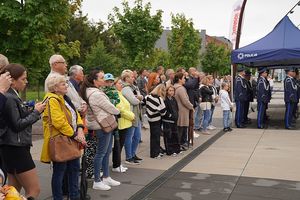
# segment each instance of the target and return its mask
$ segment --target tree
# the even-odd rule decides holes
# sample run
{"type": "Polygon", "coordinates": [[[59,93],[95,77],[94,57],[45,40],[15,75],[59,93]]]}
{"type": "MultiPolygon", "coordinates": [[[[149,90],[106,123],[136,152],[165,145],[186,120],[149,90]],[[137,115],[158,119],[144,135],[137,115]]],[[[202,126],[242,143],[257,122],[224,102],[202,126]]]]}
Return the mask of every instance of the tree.
{"type": "Polygon", "coordinates": [[[80,47],[78,41],[73,43],[65,43],[65,37],[61,33],[67,29],[69,24],[69,21],[73,11],[80,6],[81,0],[53,0],[22,0],[21,3],[15,0],[0,0],[0,41],[0,52],[6,55],[11,62],[15,62],[23,64],[29,70],[29,81],[32,83],[36,83],[41,82],[49,71],[48,62],[49,58],[54,52],[62,50],[68,56],[78,56],[78,51],[74,49],[80,47]]]}
{"type": "Polygon", "coordinates": [[[188,19],[182,14],[172,15],[172,31],[168,39],[168,46],[171,59],[171,66],[176,67],[196,67],[199,63],[199,53],[201,46],[201,41],[200,36],[198,31],[194,29],[192,19],[188,19]]]}
{"type": "Polygon", "coordinates": [[[116,56],[110,55],[112,54],[107,53],[107,51],[102,40],[100,39],[91,49],[90,53],[88,54],[87,54],[84,66],[88,69],[96,67],[101,67],[106,73],[108,72],[117,75],[119,75],[121,70],[121,65],[120,58],[119,60],[116,56]]]}
{"type": "Polygon", "coordinates": [[[144,7],[142,0],[136,0],[134,8],[130,8],[128,2],[125,1],[122,3],[123,7],[123,12],[121,13],[119,8],[115,7],[114,9],[114,13],[109,16],[110,21],[110,25],[113,29],[113,31],[116,35],[121,41],[124,47],[133,66],[138,67],[144,65],[143,60],[150,56],[153,51],[156,42],[162,34],[162,27],[161,23],[162,11],[160,10],[156,11],[156,14],[151,16],[151,4],[147,3],[144,7]]]}
{"type": "Polygon", "coordinates": [[[201,62],[203,69],[204,72],[213,73],[218,72],[222,75],[229,74],[230,72],[230,52],[228,49],[221,45],[218,45],[214,43],[208,43],[206,50],[201,60],[201,62]]]}
{"type": "Polygon", "coordinates": [[[99,39],[101,34],[104,30],[104,23],[100,21],[100,22],[96,23],[92,23],[88,21],[87,15],[83,16],[81,11],[80,13],[80,10],[79,13],[75,15],[75,13],[72,17],[70,21],[70,26],[66,31],[64,34],[66,37],[66,42],[79,41],[80,41],[80,57],[73,57],[69,59],[70,66],[71,65],[75,64],[79,64],[81,65],[84,63],[86,56],[90,51],[93,45],[96,44],[99,39]]]}

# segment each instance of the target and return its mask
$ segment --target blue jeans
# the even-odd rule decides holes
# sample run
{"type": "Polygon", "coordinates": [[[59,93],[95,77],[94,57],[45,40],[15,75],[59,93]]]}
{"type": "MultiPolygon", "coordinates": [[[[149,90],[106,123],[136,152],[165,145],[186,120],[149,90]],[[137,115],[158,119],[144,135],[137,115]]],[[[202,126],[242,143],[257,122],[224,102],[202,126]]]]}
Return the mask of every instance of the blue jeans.
{"type": "Polygon", "coordinates": [[[113,134],[111,133],[107,133],[101,130],[96,130],[97,144],[97,148],[94,160],[94,180],[95,182],[99,182],[101,181],[100,172],[101,168],[103,171],[103,177],[109,177],[109,157],[111,153],[112,149],[112,142],[113,134]]]}
{"type": "Polygon", "coordinates": [[[197,105],[196,109],[195,107],[194,120],[194,129],[200,129],[200,128],[202,121],[202,111],[200,107],[200,105],[197,105]]]}
{"type": "Polygon", "coordinates": [[[136,151],[140,141],[141,137],[141,123],[140,121],[137,127],[132,126],[131,129],[130,127],[126,135],[125,142],[125,149],[126,159],[129,159],[135,156],[136,155],[136,151]]]}
{"type": "Polygon", "coordinates": [[[68,182],[69,196],[71,200],[79,198],[79,175],[80,165],[79,158],[73,160],[65,162],[53,162],[53,169],[52,180],[51,182],[53,199],[56,200],[63,200],[63,193],[62,188],[63,180],[65,172],[67,173],[68,178],[68,182]]]}
{"type": "Polygon", "coordinates": [[[231,124],[230,119],[230,112],[231,114],[230,110],[223,110],[223,122],[224,128],[229,128],[230,126],[230,122],[231,124]]]}
{"type": "Polygon", "coordinates": [[[208,126],[209,126],[209,122],[211,115],[211,110],[210,109],[208,110],[203,110],[203,125],[202,123],[203,127],[203,131],[206,131],[208,126]]]}
{"type": "Polygon", "coordinates": [[[212,119],[214,112],[215,108],[216,107],[212,105],[211,108],[210,114],[210,118],[208,124],[209,125],[213,124],[212,123],[212,119]]]}

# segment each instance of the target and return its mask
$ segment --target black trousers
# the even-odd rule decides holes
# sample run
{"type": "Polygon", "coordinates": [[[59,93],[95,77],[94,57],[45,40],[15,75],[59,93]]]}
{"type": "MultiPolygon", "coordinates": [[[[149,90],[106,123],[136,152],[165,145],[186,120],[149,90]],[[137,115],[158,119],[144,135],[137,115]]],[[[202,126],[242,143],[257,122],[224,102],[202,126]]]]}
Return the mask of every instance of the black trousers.
{"type": "Polygon", "coordinates": [[[128,129],[122,129],[124,130],[119,130],[114,132],[114,143],[112,155],[113,168],[116,168],[120,166],[121,164],[121,153],[125,142],[126,134],[128,129]]]}
{"type": "Polygon", "coordinates": [[[186,141],[188,140],[187,137],[188,127],[182,126],[178,126],[178,136],[179,144],[182,145],[188,142],[186,141]]]}
{"type": "Polygon", "coordinates": [[[159,155],[160,151],[160,142],[161,128],[161,121],[157,121],[159,122],[149,122],[150,128],[150,157],[153,158],[157,157],[159,155]]]}
{"type": "Polygon", "coordinates": [[[180,145],[178,141],[178,132],[177,125],[178,124],[174,123],[163,122],[163,135],[166,152],[167,155],[171,155],[174,153],[179,153],[180,151],[180,145]]]}

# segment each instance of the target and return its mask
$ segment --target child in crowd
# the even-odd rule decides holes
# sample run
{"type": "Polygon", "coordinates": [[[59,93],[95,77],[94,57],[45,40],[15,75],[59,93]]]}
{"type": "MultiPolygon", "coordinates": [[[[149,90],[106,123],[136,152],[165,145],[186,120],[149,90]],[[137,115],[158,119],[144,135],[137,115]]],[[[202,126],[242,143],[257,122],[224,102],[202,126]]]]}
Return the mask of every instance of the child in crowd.
{"type": "MultiPolygon", "coordinates": [[[[2,170],[0,168],[0,200],[10,199],[13,200],[26,200],[28,199],[21,195],[20,194],[16,189],[15,187],[7,185],[5,185],[6,179],[6,178],[2,170]]],[[[29,200],[33,199],[30,196],[29,200]]]]}
{"type": "Polygon", "coordinates": [[[114,77],[111,73],[107,73],[104,75],[104,79],[106,83],[106,87],[103,87],[103,91],[109,98],[112,104],[116,106],[119,102],[120,104],[120,99],[118,93],[118,92],[114,85],[114,77]]]}
{"type": "Polygon", "coordinates": [[[178,106],[176,100],[174,96],[175,92],[175,87],[171,85],[167,87],[166,91],[167,95],[164,102],[166,107],[166,113],[162,118],[163,125],[164,141],[167,155],[172,155],[176,156],[180,151],[180,146],[178,138],[177,122],[178,118],[178,106]]]}
{"type": "Polygon", "coordinates": [[[233,105],[233,104],[230,99],[229,96],[228,92],[229,88],[229,84],[225,82],[223,82],[222,85],[222,90],[220,92],[221,103],[221,107],[223,111],[223,121],[224,127],[223,131],[225,132],[232,131],[232,129],[230,127],[231,122],[230,118],[231,112],[233,105]]]}

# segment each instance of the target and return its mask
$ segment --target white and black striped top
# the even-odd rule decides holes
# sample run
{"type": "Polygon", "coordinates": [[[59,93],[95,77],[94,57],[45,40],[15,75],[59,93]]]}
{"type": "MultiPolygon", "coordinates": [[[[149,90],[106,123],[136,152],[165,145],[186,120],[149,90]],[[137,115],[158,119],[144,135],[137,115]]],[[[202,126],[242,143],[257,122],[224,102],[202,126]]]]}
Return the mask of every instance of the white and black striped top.
{"type": "Polygon", "coordinates": [[[145,97],[143,101],[143,104],[146,105],[146,112],[148,119],[149,122],[156,122],[161,120],[161,116],[164,116],[166,113],[166,107],[162,98],[157,95],[150,94],[145,97]]]}

